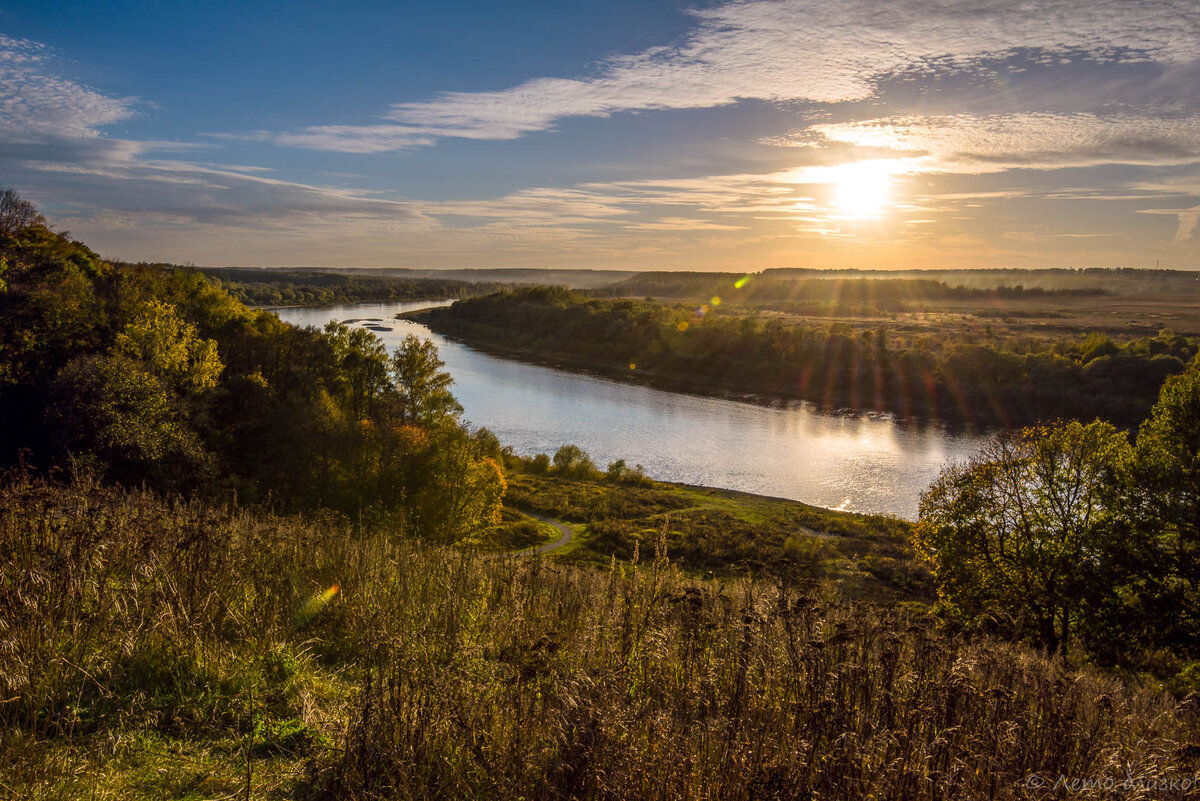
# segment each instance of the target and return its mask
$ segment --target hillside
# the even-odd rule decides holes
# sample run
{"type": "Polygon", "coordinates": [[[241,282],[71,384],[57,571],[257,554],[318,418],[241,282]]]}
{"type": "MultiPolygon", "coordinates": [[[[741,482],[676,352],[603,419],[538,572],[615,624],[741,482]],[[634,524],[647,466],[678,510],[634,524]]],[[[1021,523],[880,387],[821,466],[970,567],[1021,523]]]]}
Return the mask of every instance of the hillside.
{"type": "Polygon", "coordinates": [[[557,567],[534,557],[484,558],[356,528],[336,517],[308,519],[162,500],[146,493],[18,480],[0,491],[0,603],[4,649],[0,649],[0,791],[13,798],[610,798],[806,798],[819,793],[850,799],[974,797],[1021,798],[1064,777],[1158,788],[1194,775],[1199,731],[1195,706],[1002,643],[940,632],[923,611],[880,603],[850,604],[771,581],[698,581],[682,577],[661,547],[647,542],[640,558],[599,570],[557,567]]]}

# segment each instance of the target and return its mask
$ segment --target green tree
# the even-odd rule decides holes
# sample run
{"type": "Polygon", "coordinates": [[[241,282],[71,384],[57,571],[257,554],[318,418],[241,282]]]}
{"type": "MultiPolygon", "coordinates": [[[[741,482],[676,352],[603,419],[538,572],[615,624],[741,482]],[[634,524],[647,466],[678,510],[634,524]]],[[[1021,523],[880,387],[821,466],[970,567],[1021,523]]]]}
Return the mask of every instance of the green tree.
{"type": "Polygon", "coordinates": [[[433,426],[446,418],[456,417],[462,412],[462,408],[449,390],[453,378],[441,369],[445,365],[438,356],[436,347],[431,341],[408,335],[393,355],[390,364],[391,377],[398,396],[401,420],[405,423],[433,426]]]}
{"type": "Polygon", "coordinates": [[[1068,647],[1073,632],[1091,606],[1098,579],[1111,567],[1110,526],[1121,510],[1113,490],[1115,470],[1128,458],[1129,446],[1125,436],[1109,424],[1098,421],[1087,425],[1073,422],[1051,427],[1035,427],[996,436],[969,462],[947,468],[923,496],[914,537],[916,548],[931,561],[942,610],[964,625],[998,624],[1014,635],[1028,637],[1049,650],[1068,647]]]}
{"type": "Polygon", "coordinates": [[[375,413],[376,401],[388,391],[388,363],[385,345],[371,331],[361,328],[352,328],[337,322],[330,322],[325,328],[325,333],[331,343],[346,397],[349,402],[349,410],[355,421],[361,420],[375,413]]]}
{"type": "Polygon", "coordinates": [[[452,421],[447,420],[431,432],[429,447],[423,464],[421,483],[416,492],[417,531],[440,542],[455,542],[477,536],[498,523],[502,501],[506,486],[502,469],[495,459],[479,456],[477,443],[452,421]]]}
{"type": "Polygon", "coordinates": [[[216,342],[199,336],[194,325],[181,319],[173,305],[157,300],[151,300],[143,305],[115,339],[113,351],[145,363],[153,373],[184,391],[206,391],[215,387],[224,365],[219,358],[216,342]]]}
{"type": "Polygon", "coordinates": [[[61,370],[52,387],[52,404],[47,414],[56,431],[57,445],[78,456],[87,456],[117,480],[132,482],[147,481],[156,486],[168,487],[181,483],[193,483],[209,468],[209,458],[196,434],[188,427],[185,410],[179,399],[157,375],[143,363],[120,354],[81,356],[73,359],[61,370]]]}
{"type": "Polygon", "coordinates": [[[1184,373],[1166,380],[1150,417],[1142,424],[1137,438],[1131,474],[1131,518],[1145,547],[1143,565],[1145,612],[1160,643],[1195,656],[1200,655],[1200,357],[1191,362],[1184,373]]]}
{"type": "Polygon", "coordinates": [[[573,444],[567,444],[560,447],[553,456],[553,463],[555,472],[568,477],[581,479],[598,478],[600,473],[595,463],[584,450],[573,444]]]}

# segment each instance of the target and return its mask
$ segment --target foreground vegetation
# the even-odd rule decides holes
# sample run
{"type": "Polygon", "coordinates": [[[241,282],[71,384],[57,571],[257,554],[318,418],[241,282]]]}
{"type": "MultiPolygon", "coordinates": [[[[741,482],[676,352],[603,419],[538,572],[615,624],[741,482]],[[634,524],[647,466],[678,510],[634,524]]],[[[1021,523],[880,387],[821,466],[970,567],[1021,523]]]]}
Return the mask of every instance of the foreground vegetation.
{"type": "Polygon", "coordinates": [[[1199,732],[1196,706],[983,637],[969,641],[937,631],[927,613],[885,604],[849,604],[769,578],[696,581],[680,574],[664,552],[647,542],[639,562],[618,562],[607,570],[555,566],[533,557],[484,558],[356,528],[344,519],[280,517],[96,486],[84,478],[65,488],[18,476],[0,491],[0,694],[0,792],[15,798],[732,798],[1014,798],[1050,794],[1059,777],[1161,794],[1195,775],[1199,732]]]}
{"type": "Polygon", "coordinates": [[[692,392],[805,400],[822,408],[884,411],[907,417],[1008,426],[1062,417],[1086,420],[1098,417],[1131,427],[1146,417],[1165,377],[1181,372],[1200,346],[1200,340],[1164,330],[1156,335],[1117,339],[1101,334],[1062,335],[1048,339],[1021,335],[1002,337],[989,328],[967,335],[947,329],[902,330],[882,320],[857,331],[844,323],[815,322],[726,311],[730,304],[717,298],[698,307],[647,300],[599,299],[557,288],[534,288],[462,300],[449,307],[427,311],[421,318],[435,330],[507,356],[546,360],[559,365],[692,392]]]}

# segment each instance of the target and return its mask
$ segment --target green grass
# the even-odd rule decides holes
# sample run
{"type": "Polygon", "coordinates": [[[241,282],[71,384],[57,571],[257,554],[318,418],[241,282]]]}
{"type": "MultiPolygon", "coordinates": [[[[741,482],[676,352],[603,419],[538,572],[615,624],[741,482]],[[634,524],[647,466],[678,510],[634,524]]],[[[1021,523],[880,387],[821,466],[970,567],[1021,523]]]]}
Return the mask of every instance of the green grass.
{"type": "Polygon", "coordinates": [[[583,479],[509,471],[507,505],[584,525],[577,540],[554,556],[582,563],[605,564],[612,558],[630,559],[635,542],[645,542],[666,525],[673,561],[695,575],[779,574],[836,584],[847,597],[931,600],[932,587],[926,567],[918,561],[909,544],[910,524],[897,518],[832,511],[793,501],[724,490],[660,482],[632,485],[596,479],[583,479]]]}

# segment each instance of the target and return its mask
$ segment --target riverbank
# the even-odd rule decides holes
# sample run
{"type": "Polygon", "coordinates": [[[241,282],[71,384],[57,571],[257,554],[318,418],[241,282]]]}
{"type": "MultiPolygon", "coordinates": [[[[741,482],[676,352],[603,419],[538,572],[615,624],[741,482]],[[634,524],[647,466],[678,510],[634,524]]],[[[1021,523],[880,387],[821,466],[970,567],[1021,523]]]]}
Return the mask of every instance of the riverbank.
{"type": "Polygon", "coordinates": [[[968,332],[894,325],[879,321],[857,329],[844,322],[816,322],[745,307],[713,306],[592,297],[556,288],[537,288],[466,299],[420,318],[431,330],[509,358],[532,359],[625,381],[638,381],[669,390],[725,397],[754,397],[806,403],[823,412],[846,411],[889,413],[897,419],[934,421],[959,427],[1018,427],[1056,419],[1103,419],[1131,429],[1147,416],[1165,377],[1181,372],[1200,346],[1200,341],[1164,329],[1156,335],[1119,340],[1086,331],[1035,338],[1021,334],[1001,334],[984,325],[968,332]]]}
{"type": "MultiPolygon", "coordinates": [[[[451,390],[464,408],[463,419],[493,431],[505,445],[524,456],[553,452],[566,442],[580,446],[604,466],[616,460],[643,465],[646,474],[660,480],[727,489],[796,500],[827,508],[916,518],[918,497],[948,463],[971,457],[983,441],[979,435],[918,422],[899,422],[887,415],[838,415],[817,413],[810,405],[795,403],[763,404],[667,390],[491,354],[441,336],[406,315],[394,322],[394,331],[375,334],[390,350],[399,347],[408,335],[432,339],[454,382],[451,390]]],[[[280,311],[280,319],[297,325],[322,327],[331,320],[374,317],[388,318],[423,308],[420,303],[280,311]]]]}
{"type": "Polygon", "coordinates": [[[800,397],[785,384],[774,384],[760,392],[748,392],[730,383],[723,383],[719,377],[703,377],[643,367],[634,363],[627,367],[619,367],[588,359],[526,347],[501,344],[489,337],[485,327],[460,324],[445,316],[437,314],[435,309],[427,308],[404,313],[396,318],[411,320],[452,341],[458,342],[494,357],[563,370],[672,392],[772,407],[796,407],[809,408],[820,413],[893,420],[904,425],[923,426],[946,426],[942,421],[916,416],[902,416],[886,411],[856,409],[845,405],[821,405],[800,397]]]}

